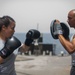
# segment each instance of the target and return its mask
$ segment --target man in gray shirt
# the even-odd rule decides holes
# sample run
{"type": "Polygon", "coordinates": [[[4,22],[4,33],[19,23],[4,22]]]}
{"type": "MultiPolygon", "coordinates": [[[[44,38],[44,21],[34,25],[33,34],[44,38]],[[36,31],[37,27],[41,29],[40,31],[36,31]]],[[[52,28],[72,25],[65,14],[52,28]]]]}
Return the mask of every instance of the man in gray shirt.
{"type": "MultiPolygon", "coordinates": [[[[59,20],[56,20],[55,24],[54,22],[56,29],[55,27],[55,32],[58,32],[54,34],[57,35],[60,42],[65,49],[70,55],[71,53],[72,59],[72,67],[70,73],[70,75],[75,75],[75,34],[73,37],[71,41],[70,40],[65,38],[63,35],[64,31],[63,31],[59,20]],[[59,33],[60,32],[62,33],[59,33]]],[[[75,9],[74,9],[70,11],[69,10],[68,16],[68,20],[67,21],[70,27],[71,27],[75,28],[75,9]]]]}

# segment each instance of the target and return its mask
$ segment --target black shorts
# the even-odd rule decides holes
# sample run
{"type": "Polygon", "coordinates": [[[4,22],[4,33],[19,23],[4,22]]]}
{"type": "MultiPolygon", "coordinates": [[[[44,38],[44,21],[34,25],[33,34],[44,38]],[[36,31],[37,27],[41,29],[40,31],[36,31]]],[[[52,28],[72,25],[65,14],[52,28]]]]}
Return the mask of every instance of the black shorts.
{"type": "Polygon", "coordinates": [[[75,75],[75,66],[72,66],[71,68],[70,75],[75,75]]]}

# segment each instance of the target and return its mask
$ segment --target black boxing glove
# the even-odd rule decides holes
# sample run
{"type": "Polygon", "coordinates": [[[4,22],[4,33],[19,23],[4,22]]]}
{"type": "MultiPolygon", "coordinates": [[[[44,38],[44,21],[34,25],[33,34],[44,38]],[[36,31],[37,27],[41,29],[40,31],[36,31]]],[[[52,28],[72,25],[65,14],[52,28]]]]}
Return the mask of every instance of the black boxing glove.
{"type": "Polygon", "coordinates": [[[33,41],[34,39],[38,39],[40,36],[40,32],[38,30],[32,29],[28,31],[26,35],[25,45],[30,46],[30,45],[33,41]]]}
{"type": "Polygon", "coordinates": [[[0,55],[3,59],[7,58],[11,53],[12,55],[12,52],[20,46],[21,46],[21,42],[14,36],[12,37],[6,41],[4,48],[0,51],[0,55]]]}

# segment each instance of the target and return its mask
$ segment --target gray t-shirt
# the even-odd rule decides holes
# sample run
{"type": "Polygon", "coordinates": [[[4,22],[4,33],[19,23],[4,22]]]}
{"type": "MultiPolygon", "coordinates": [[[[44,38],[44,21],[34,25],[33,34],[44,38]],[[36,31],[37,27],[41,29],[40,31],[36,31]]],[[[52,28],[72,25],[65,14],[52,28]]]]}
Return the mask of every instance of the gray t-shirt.
{"type": "MultiPolygon", "coordinates": [[[[18,52],[18,49],[15,53],[15,50],[10,56],[5,59],[4,59],[3,63],[0,64],[0,75],[16,75],[15,68],[15,64],[14,64],[16,56],[18,52]]],[[[4,43],[0,38],[0,50],[4,47],[4,43]]]]}
{"type": "Polygon", "coordinates": [[[71,53],[72,59],[72,66],[75,66],[75,51],[72,55],[71,53]]]}
{"type": "MultiPolygon", "coordinates": [[[[75,66],[75,52],[71,54],[72,60],[72,66],[75,66]]],[[[73,34],[70,40],[71,41],[72,41],[74,34],[73,34]]]]}

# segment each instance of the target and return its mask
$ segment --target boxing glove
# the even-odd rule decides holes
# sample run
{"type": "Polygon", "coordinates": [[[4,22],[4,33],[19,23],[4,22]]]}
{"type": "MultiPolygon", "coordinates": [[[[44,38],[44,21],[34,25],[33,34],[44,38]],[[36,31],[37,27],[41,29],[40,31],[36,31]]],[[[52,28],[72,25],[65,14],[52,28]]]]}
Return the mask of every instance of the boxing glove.
{"type": "Polygon", "coordinates": [[[4,48],[0,51],[0,55],[3,59],[7,58],[11,53],[12,55],[12,52],[20,46],[21,46],[21,42],[14,36],[12,37],[6,41],[4,48]]]}
{"type": "Polygon", "coordinates": [[[51,34],[54,39],[58,39],[58,35],[61,34],[63,35],[65,39],[69,38],[69,30],[70,32],[68,25],[62,22],[58,23],[59,22],[55,23],[56,21],[57,20],[53,20],[50,25],[50,30],[51,34]]]}
{"type": "Polygon", "coordinates": [[[38,30],[32,29],[28,31],[26,35],[25,45],[30,46],[30,45],[33,41],[34,39],[38,39],[40,36],[40,32],[38,30]]]}
{"type": "Polygon", "coordinates": [[[54,20],[51,22],[51,26],[53,22],[53,26],[54,28],[53,29],[54,29],[54,32],[53,33],[56,36],[60,34],[63,34],[63,31],[62,31],[62,26],[61,26],[60,22],[58,22],[57,20],[54,20]],[[57,21],[57,22],[56,21],[57,21]],[[56,23],[55,23],[56,22],[56,23]]]}

